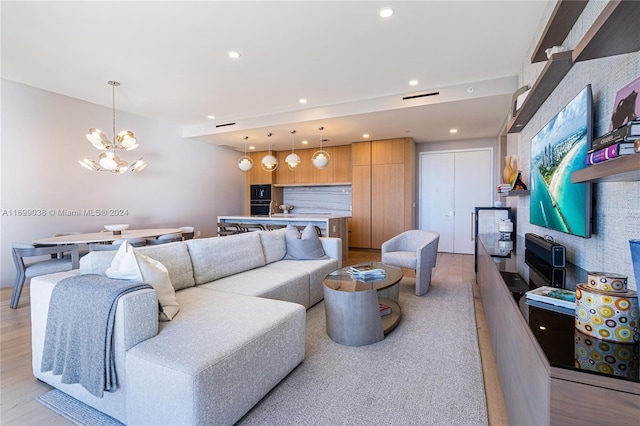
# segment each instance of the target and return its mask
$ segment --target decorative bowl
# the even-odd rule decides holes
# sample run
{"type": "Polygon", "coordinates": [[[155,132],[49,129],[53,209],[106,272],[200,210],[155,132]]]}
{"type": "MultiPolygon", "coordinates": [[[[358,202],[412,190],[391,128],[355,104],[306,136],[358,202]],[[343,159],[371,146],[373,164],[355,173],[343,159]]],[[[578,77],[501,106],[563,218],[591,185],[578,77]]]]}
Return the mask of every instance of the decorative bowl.
{"type": "Polygon", "coordinates": [[[129,224],[113,224],[111,225],[104,225],[104,227],[107,231],[111,231],[116,235],[120,235],[122,231],[127,229],[129,228],[129,224]]]}

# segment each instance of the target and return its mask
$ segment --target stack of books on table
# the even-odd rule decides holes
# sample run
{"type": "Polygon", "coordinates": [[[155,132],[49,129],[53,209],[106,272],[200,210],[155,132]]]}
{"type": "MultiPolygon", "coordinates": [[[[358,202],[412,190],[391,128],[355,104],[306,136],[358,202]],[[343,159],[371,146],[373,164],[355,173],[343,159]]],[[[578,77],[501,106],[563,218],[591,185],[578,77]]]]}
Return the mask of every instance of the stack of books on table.
{"type": "Polygon", "coordinates": [[[379,304],[380,315],[383,316],[389,315],[391,312],[391,307],[387,305],[380,303],[379,304]]]}
{"type": "Polygon", "coordinates": [[[613,159],[621,156],[634,154],[640,152],[640,119],[636,119],[592,141],[591,146],[587,153],[585,161],[586,165],[590,165],[613,159]]]}
{"type": "Polygon", "coordinates": [[[512,186],[510,185],[512,184],[500,184],[499,186],[498,184],[497,192],[500,193],[506,193],[510,192],[512,186]]]}
{"type": "Polygon", "coordinates": [[[355,279],[360,280],[373,280],[380,279],[385,277],[385,273],[384,269],[378,268],[371,264],[362,264],[360,265],[355,265],[350,267],[347,272],[355,279]]]}
{"type": "Polygon", "coordinates": [[[525,293],[526,303],[529,305],[564,313],[569,313],[573,314],[575,311],[576,300],[575,291],[547,286],[542,286],[525,293]]]}

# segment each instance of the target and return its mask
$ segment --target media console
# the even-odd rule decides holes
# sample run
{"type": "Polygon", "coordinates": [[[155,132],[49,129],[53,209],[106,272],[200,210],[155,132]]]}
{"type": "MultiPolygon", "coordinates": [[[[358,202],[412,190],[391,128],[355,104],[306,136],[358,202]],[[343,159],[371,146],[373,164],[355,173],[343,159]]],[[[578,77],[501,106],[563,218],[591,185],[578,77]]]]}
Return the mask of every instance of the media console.
{"type": "Polygon", "coordinates": [[[558,328],[557,333],[549,336],[548,340],[539,333],[533,331],[533,327],[540,327],[539,319],[542,309],[522,305],[524,301],[519,304],[516,298],[528,290],[529,284],[524,282],[518,274],[514,262],[507,261],[516,254],[499,254],[493,249],[498,235],[479,235],[477,282],[479,286],[499,376],[509,417],[509,424],[563,425],[568,424],[637,424],[640,413],[640,383],[637,379],[633,380],[604,375],[572,367],[570,352],[574,341],[567,342],[567,329],[571,331],[572,317],[550,311],[549,316],[545,319],[558,328]],[[534,321],[527,313],[532,314],[529,309],[534,309],[534,321]]]}

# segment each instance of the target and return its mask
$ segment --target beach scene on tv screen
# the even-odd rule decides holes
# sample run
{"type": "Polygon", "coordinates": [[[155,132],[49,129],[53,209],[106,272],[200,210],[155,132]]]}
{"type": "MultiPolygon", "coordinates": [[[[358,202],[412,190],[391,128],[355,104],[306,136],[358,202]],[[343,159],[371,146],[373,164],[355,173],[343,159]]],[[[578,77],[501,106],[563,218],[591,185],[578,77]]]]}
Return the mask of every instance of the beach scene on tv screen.
{"type": "Polygon", "coordinates": [[[587,87],[585,88],[550,121],[532,140],[531,157],[532,157],[530,181],[531,185],[530,222],[534,224],[567,233],[587,237],[586,184],[571,184],[571,173],[584,167],[586,152],[588,128],[590,124],[587,87]]]}

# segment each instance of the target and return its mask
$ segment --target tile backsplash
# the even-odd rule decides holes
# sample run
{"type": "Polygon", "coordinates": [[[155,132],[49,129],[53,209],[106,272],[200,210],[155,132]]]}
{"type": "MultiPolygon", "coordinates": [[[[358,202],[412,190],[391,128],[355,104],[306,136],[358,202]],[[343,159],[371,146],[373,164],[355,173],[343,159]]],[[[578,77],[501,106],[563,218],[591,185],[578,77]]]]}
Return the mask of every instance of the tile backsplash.
{"type": "Polygon", "coordinates": [[[351,215],[352,196],[351,185],[335,185],[330,186],[303,186],[287,187],[283,188],[283,193],[284,203],[295,206],[291,213],[298,214],[338,214],[351,215]]]}

